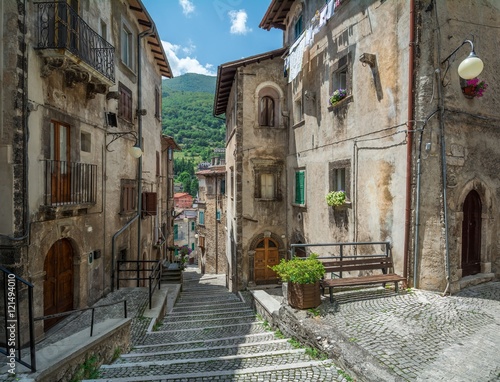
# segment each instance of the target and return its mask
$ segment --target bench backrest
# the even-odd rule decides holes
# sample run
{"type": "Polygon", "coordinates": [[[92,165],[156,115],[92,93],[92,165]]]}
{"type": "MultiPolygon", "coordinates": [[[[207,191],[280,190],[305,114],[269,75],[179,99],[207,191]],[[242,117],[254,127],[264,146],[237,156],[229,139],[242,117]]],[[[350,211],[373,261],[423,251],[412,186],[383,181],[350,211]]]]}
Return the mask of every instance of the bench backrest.
{"type": "Polygon", "coordinates": [[[370,257],[355,259],[324,259],[318,258],[322,262],[325,268],[325,272],[347,272],[363,270],[369,270],[380,269],[383,273],[387,273],[387,269],[388,270],[393,268],[393,262],[392,257],[388,256],[374,256],[370,257]]]}

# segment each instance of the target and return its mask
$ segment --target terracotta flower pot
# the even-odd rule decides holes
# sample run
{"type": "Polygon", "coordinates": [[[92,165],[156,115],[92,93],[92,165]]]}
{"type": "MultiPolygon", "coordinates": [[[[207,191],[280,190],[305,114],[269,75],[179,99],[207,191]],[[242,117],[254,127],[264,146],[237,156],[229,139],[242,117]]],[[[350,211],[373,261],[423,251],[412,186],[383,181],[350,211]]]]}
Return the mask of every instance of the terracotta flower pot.
{"type": "Polygon", "coordinates": [[[463,87],[462,90],[463,93],[466,98],[474,98],[476,95],[476,91],[475,86],[465,86],[467,87],[463,87]]]}
{"type": "Polygon", "coordinates": [[[320,292],[319,281],[313,284],[306,284],[288,283],[288,304],[294,308],[301,309],[315,308],[321,304],[321,297],[320,292]]]}

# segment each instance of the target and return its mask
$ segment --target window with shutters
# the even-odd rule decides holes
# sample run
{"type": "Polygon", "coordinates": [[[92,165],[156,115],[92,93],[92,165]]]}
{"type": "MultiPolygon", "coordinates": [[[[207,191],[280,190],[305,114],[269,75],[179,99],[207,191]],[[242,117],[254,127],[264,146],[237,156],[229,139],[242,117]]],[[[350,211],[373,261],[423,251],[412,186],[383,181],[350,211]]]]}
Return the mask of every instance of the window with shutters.
{"type": "Polygon", "coordinates": [[[258,91],[258,97],[259,101],[258,106],[258,122],[260,127],[279,127],[280,123],[279,114],[280,116],[279,107],[279,102],[280,98],[277,90],[269,86],[267,86],[258,91]]]}
{"type": "Polygon", "coordinates": [[[254,198],[263,201],[278,201],[282,200],[281,183],[281,174],[283,165],[281,161],[257,159],[258,158],[252,160],[254,167],[255,182],[254,189],[254,198]]]}
{"type": "Polygon", "coordinates": [[[305,170],[302,169],[300,170],[295,171],[295,176],[294,199],[294,204],[304,206],[306,201],[305,196],[306,181],[305,174],[306,174],[305,170]]]}
{"type": "Polygon", "coordinates": [[[143,217],[146,216],[156,216],[157,214],[157,193],[155,192],[143,192],[142,195],[142,207],[143,217]]]}
{"type": "Polygon", "coordinates": [[[156,119],[161,120],[161,93],[158,87],[155,87],[155,115],[156,119]]]}
{"type": "Polygon", "coordinates": [[[205,224],[204,219],[205,221],[205,211],[201,210],[200,210],[198,214],[198,223],[199,225],[203,225],[205,224]]]}
{"type": "Polygon", "coordinates": [[[156,175],[158,178],[161,174],[160,163],[160,154],[157,150],[156,153],[156,175]]]}
{"type": "Polygon", "coordinates": [[[350,160],[343,160],[329,163],[329,191],[345,191],[346,195],[346,200],[350,202],[350,180],[351,164],[350,160]]]}
{"type": "Polygon", "coordinates": [[[177,224],[175,224],[173,228],[174,238],[174,240],[178,240],[179,238],[179,228],[177,224]]]}
{"type": "Polygon", "coordinates": [[[130,89],[129,89],[121,83],[119,83],[119,90],[118,88],[119,93],[118,116],[130,122],[132,121],[133,114],[132,111],[132,93],[130,89]]]}
{"type": "Polygon", "coordinates": [[[136,180],[128,179],[121,179],[120,213],[123,214],[133,212],[136,210],[137,202],[137,184],[136,180]]]}

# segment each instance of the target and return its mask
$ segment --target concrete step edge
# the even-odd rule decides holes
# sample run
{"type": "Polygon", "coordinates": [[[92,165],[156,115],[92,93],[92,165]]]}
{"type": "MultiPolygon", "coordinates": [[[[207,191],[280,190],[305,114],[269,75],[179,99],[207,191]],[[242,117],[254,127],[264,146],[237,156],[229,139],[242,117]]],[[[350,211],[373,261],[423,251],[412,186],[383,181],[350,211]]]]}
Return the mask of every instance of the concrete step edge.
{"type": "Polygon", "coordinates": [[[220,338],[212,339],[198,340],[194,340],[175,342],[170,342],[157,344],[143,345],[139,345],[133,347],[135,348],[148,348],[162,346],[175,346],[191,344],[196,343],[208,343],[220,341],[226,341],[243,339],[247,339],[255,337],[266,336],[273,335],[274,336],[272,332],[265,332],[261,333],[255,333],[237,336],[224,337],[220,338]]]}
{"type": "Polygon", "coordinates": [[[250,354],[233,355],[216,357],[192,358],[169,360],[161,360],[142,362],[121,363],[101,366],[102,369],[109,369],[130,367],[137,368],[155,366],[165,366],[177,364],[199,363],[243,359],[279,356],[289,354],[305,353],[305,349],[289,349],[291,350],[274,351],[262,352],[250,354]]]}
{"type": "Polygon", "coordinates": [[[272,344],[288,344],[288,339],[279,339],[275,340],[262,342],[246,343],[233,345],[213,346],[204,347],[200,347],[185,349],[179,349],[168,351],[151,352],[145,353],[141,353],[133,352],[121,355],[120,359],[121,358],[146,357],[147,356],[163,355],[185,353],[193,353],[205,351],[219,350],[228,349],[232,349],[237,348],[237,349],[250,347],[255,346],[267,345],[272,344]]]}
{"type": "MultiPolygon", "coordinates": [[[[311,361],[298,363],[287,365],[281,365],[261,367],[256,367],[244,369],[210,372],[189,373],[183,374],[175,374],[163,375],[113,378],[109,378],[103,379],[107,382],[134,382],[168,380],[182,379],[205,378],[211,378],[236,375],[255,374],[277,371],[284,370],[289,370],[313,367],[334,364],[330,359],[325,361],[311,361]]],[[[104,380],[96,379],[91,380],[85,380],[81,382],[101,382],[104,380]]]]}

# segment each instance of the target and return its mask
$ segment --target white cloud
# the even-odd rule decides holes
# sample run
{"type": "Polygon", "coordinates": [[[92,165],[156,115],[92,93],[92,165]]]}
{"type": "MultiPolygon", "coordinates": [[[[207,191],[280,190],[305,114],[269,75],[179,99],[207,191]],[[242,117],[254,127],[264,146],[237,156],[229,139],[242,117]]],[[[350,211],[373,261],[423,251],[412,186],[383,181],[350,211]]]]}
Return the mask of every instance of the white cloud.
{"type": "Polygon", "coordinates": [[[183,11],[184,15],[188,16],[195,11],[195,7],[191,1],[189,0],[179,0],[179,3],[183,9],[183,11]]]}
{"type": "Polygon", "coordinates": [[[252,31],[252,29],[247,27],[246,23],[248,16],[245,10],[241,10],[237,11],[233,10],[228,12],[231,22],[230,34],[240,34],[244,35],[252,31]]]}
{"type": "Polygon", "coordinates": [[[190,45],[190,47],[186,48],[182,47],[179,45],[175,45],[169,42],[161,41],[174,76],[178,76],[185,73],[196,73],[206,75],[214,76],[217,74],[212,69],[214,65],[208,64],[202,65],[196,58],[188,57],[179,58],[179,53],[183,52],[187,49],[194,48],[194,45],[190,45]]]}

